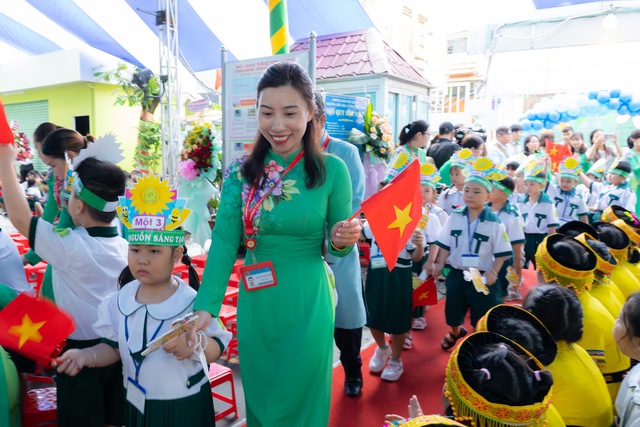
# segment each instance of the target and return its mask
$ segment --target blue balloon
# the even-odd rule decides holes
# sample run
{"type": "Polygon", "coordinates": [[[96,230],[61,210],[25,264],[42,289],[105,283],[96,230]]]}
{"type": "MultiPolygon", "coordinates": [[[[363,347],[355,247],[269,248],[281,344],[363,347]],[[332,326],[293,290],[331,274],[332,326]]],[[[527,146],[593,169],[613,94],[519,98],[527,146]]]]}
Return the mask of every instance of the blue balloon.
{"type": "Polygon", "coordinates": [[[532,120],[532,126],[534,130],[541,130],[543,127],[544,126],[542,121],[538,120],[534,120],[533,122],[532,120]]]}
{"type": "Polygon", "coordinates": [[[560,122],[567,122],[571,120],[571,116],[567,113],[569,112],[565,112],[560,115],[559,123],[560,122]]]}
{"type": "Polygon", "coordinates": [[[618,110],[618,114],[623,115],[627,115],[629,114],[629,110],[627,106],[626,105],[622,105],[618,110]]]}
{"type": "Polygon", "coordinates": [[[613,110],[617,110],[621,105],[621,99],[617,98],[612,98],[609,100],[608,107],[609,109],[613,110]]]}
{"type": "Polygon", "coordinates": [[[613,89],[609,91],[611,99],[612,98],[619,98],[621,94],[621,90],[619,89],[613,89]]]}
{"type": "Polygon", "coordinates": [[[632,94],[629,92],[621,92],[620,96],[619,98],[622,103],[627,104],[632,100],[632,94]]]}
{"type": "Polygon", "coordinates": [[[590,99],[587,104],[586,108],[588,112],[588,113],[593,114],[597,113],[600,103],[595,99],[590,99]]]}
{"type": "Polygon", "coordinates": [[[525,118],[525,119],[520,120],[520,124],[523,130],[523,131],[527,131],[531,129],[532,124],[530,120],[525,118]]]}
{"type": "Polygon", "coordinates": [[[545,129],[552,129],[554,127],[555,123],[549,120],[545,120],[543,123],[545,129]]]}
{"type": "Polygon", "coordinates": [[[536,115],[538,120],[546,120],[548,117],[548,113],[546,110],[542,109],[541,109],[539,110],[538,110],[536,115]]]}
{"type": "Polygon", "coordinates": [[[640,100],[633,100],[628,104],[628,108],[631,112],[635,112],[640,111],[640,100]]]}
{"type": "Polygon", "coordinates": [[[526,115],[527,119],[531,120],[535,120],[537,116],[537,114],[533,109],[529,109],[528,111],[527,109],[526,115]]]}
{"type": "Polygon", "coordinates": [[[598,94],[598,92],[596,91],[590,91],[587,96],[588,96],[589,99],[596,99],[598,94]]]}
{"type": "Polygon", "coordinates": [[[577,118],[580,114],[580,106],[579,108],[576,104],[575,106],[572,106],[567,109],[567,114],[572,118],[577,118]]]}
{"type": "Polygon", "coordinates": [[[608,91],[601,91],[598,93],[596,98],[598,102],[602,104],[606,104],[611,98],[611,97],[608,91]]]}
{"type": "Polygon", "coordinates": [[[582,107],[580,110],[579,116],[577,117],[587,117],[590,113],[588,108],[586,107],[582,107]]]}
{"type": "Polygon", "coordinates": [[[596,114],[602,115],[606,115],[609,113],[609,109],[608,109],[607,105],[603,104],[601,104],[598,109],[598,113],[596,114]]]}
{"type": "Polygon", "coordinates": [[[548,121],[553,122],[558,122],[560,118],[560,113],[554,110],[550,110],[548,113],[548,121]]]}
{"type": "Polygon", "coordinates": [[[579,94],[576,99],[576,106],[580,108],[585,107],[587,104],[589,99],[588,95],[584,94],[579,94]]]}

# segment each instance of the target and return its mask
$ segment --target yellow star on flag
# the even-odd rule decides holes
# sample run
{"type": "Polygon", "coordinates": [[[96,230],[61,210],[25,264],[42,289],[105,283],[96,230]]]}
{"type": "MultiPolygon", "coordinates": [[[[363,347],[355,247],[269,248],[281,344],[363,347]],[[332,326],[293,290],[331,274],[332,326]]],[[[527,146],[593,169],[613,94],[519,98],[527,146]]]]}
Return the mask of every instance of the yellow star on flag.
{"type": "Polygon", "coordinates": [[[39,332],[39,329],[47,322],[45,321],[34,323],[31,319],[28,314],[25,314],[22,319],[22,324],[18,325],[14,325],[9,328],[8,333],[19,337],[19,343],[18,347],[21,348],[27,341],[42,342],[42,336],[39,332]]]}
{"type": "Polygon", "coordinates": [[[555,170],[556,170],[558,165],[557,166],[557,162],[552,162],[552,169],[555,170]]]}
{"type": "Polygon", "coordinates": [[[550,155],[556,155],[558,152],[557,148],[554,147],[550,149],[549,152],[550,155]]]}
{"type": "Polygon", "coordinates": [[[419,298],[420,300],[427,299],[429,294],[429,292],[427,291],[420,294],[419,298]]]}
{"type": "Polygon", "coordinates": [[[413,202],[410,202],[405,208],[401,210],[401,209],[394,205],[394,207],[396,218],[387,228],[389,229],[396,228],[400,229],[400,235],[402,238],[406,225],[408,224],[413,220],[410,216],[411,207],[413,202]]]}

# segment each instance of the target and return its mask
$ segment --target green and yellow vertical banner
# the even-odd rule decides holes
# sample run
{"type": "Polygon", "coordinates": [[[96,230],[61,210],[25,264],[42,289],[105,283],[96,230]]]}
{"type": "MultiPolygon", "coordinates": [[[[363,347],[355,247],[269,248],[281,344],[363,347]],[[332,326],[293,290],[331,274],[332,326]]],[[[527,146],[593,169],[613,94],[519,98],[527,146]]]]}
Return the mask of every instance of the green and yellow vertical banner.
{"type": "Polygon", "coordinates": [[[286,0],[270,0],[268,1],[270,16],[270,39],[272,50],[272,54],[276,55],[277,54],[289,53],[288,38],[288,33],[287,29],[288,25],[286,5],[286,0]]]}

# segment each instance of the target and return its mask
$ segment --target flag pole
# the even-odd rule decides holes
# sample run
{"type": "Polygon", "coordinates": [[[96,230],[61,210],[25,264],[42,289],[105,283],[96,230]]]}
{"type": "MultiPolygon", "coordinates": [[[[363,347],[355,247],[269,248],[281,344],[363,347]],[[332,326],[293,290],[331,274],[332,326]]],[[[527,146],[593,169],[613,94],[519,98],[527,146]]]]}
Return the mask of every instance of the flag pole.
{"type": "Polygon", "coordinates": [[[286,4],[286,0],[269,0],[268,3],[269,9],[270,31],[270,40],[273,55],[289,53],[288,38],[288,25],[286,4]]]}

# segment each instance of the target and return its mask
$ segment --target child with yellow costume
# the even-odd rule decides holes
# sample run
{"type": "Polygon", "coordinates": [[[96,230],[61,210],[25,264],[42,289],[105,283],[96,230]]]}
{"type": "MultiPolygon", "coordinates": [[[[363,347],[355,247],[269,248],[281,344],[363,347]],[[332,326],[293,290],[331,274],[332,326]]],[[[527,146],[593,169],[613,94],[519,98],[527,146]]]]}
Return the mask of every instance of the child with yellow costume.
{"type": "Polygon", "coordinates": [[[628,265],[628,257],[630,246],[630,239],[621,228],[615,225],[604,222],[599,222],[592,224],[599,236],[599,240],[606,244],[618,263],[616,267],[611,273],[611,279],[621,292],[626,300],[630,294],[636,291],[640,291],[640,282],[633,273],[628,265]]]}

